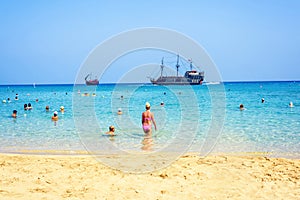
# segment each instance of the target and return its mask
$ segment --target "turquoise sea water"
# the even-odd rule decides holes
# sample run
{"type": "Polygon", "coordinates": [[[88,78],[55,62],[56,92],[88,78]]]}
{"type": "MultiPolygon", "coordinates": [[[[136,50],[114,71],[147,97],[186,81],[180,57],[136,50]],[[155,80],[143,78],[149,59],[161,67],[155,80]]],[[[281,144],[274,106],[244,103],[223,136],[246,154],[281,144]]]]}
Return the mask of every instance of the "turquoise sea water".
{"type": "Polygon", "coordinates": [[[165,149],[169,151],[168,146],[172,146],[174,150],[196,151],[229,152],[237,153],[244,152],[270,152],[275,155],[300,158],[300,82],[240,82],[211,85],[193,86],[174,86],[132,85],[100,85],[96,87],[65,85],[54,85],[0,86],[0,99],[8,101],[0,104],[0,152],[21,152],[29,150],[53,150],[74,151],[87,149],[108,151],[110,147],[106,145],[100,145],[108,141],[116,148],[126,151],[142,151],[146,149],[156,151],[165,149]],[[151,139],[145,138],[141,126],[141,114],[147,101],[151,103],[151,110],[155,115],[158,128],[151,139]],[[107,131],[109,125],[115,125],[117,137],[111,138],[102,135],[107,131]],[[60,106],[64,106],[65,110],[64,114],[59,112],[59,119],[56,123],[50,120],[54,111],[59,111],[60,106]],[[33,110],[25,111],[22,106],[26,103],[32,103],[33,110]],[[15,120],[10,116],[13,110],[18,110],[18,116],[15,120]],[[241,103],[245,105],[246,110],[240,111],[239,107],[241,103]],[[50,112],[45,111],[45,105],[50,105],[50,112]],[[117,115],[118,108],[122,109],[123,115],[117,115]],[[288,106],[291,100],[294,105],[293,109],[288,106]],[[264,103],[260,103],[262,98],[266,99],[264,103]],[[14,100],[17,93],[19,100],[14,100]],[[6,99],[11,98],[11,103],[6,99]],[[164,106],[159,105],[164,101],[164,106]]]}

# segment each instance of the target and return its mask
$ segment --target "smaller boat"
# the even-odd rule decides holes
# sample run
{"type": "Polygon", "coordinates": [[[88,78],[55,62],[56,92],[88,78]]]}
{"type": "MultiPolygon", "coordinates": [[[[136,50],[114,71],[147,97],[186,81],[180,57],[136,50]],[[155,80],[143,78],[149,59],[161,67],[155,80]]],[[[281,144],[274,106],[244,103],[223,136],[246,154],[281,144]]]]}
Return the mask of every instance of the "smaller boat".
{"type": "Polygon", "coordinates": [[[85,77],[86,86],[87,85],[98,85],[99,84],[99,80],[95,77],[95,79],[92,79],[91,76],[93,75],[89,74],[85,77]]]}

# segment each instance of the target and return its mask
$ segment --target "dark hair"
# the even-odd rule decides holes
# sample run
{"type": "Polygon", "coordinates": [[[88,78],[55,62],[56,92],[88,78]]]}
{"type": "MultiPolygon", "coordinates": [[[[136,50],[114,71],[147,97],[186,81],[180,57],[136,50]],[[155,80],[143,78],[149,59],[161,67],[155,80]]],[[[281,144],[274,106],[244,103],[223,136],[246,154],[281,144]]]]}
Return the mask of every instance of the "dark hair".
{"type": "Polygon", "coordinates": [[[56,115],[58,114],[54,113],[54,117],[58,116],[56,115]]]}
{"type": "Polygon", "coordinates": [[[28,107],[31,107],[31,103],[28,103],[28,107]]]}
{"type": "Polygon", "coordinates": [[[24,104],[24,108],[27,108],[27,104],[24,104]]]}
{"type": "Polygon", "coordinates": [[[13,114],[14,112],[16,115],[17,111],[18,110],[13,110],[13,114]]]}

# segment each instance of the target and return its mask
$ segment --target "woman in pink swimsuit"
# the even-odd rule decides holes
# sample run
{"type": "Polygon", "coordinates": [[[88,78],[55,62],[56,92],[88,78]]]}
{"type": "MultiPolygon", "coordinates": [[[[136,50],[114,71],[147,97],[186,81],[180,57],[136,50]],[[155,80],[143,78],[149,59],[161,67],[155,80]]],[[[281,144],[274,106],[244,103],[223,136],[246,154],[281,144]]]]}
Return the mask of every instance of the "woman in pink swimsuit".
{"type": "Polygon", "coordinates": [[[150,104],[147,102],[145,106],[146,107],[146,111],[142,113],[142,126],[145,133],[151,133],[151,130],[152,126],[151,121],[152,121],[155,128],[155,130],[157,130],[156,123],[154,119],[154,117],[153,113],[150,112],[150,104]]]}

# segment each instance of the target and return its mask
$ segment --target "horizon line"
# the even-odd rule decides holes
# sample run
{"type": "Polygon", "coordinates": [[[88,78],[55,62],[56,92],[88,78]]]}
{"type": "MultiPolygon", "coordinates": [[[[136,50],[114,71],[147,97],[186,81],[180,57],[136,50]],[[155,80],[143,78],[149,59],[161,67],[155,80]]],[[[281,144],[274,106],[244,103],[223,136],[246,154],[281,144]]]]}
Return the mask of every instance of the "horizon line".
{"type": "MultiPolygon", "coordinates": [[[[203,82],[204,84],[207,83],[213,83],[217,82],[222,83],[249,83],[268,82],[300,82],[300,80],[231,80],[227,81],[217,81],[203,82]]],[[[0,84],[0,86],[38,86],[57,85],[86,85],[85,83],[81,83],[77,84],[73,83],[31,83],[17,83],[15,84],[0,84]]],[[[105,83],[100,83],[97,85],[118,85],[116,84],[123,85],[137,85],[141,84],[150,85],[154,85],[150,82],[125,82],[121,83],[115,82],[103,82],[105,83]]]]}

